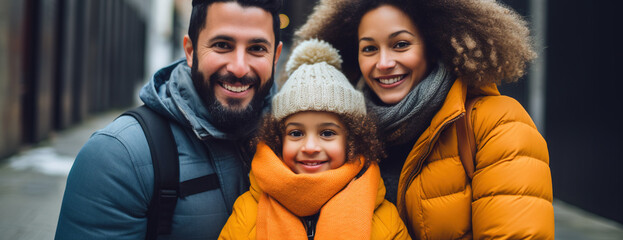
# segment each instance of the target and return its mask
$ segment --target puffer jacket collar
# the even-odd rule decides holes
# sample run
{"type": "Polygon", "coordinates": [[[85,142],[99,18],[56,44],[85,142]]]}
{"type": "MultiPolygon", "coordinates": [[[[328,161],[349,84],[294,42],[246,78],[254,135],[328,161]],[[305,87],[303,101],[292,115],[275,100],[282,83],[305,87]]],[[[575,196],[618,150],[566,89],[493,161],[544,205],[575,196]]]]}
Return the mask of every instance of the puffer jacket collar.
{"type": "MultiPolygon", "coordinates": [[[[210,122],[211,116],[207,109],[203,106],[202,101],[195,89],[192,82],[190,68],[186,63],[185,57],[163,68],[157,72],[148,83],[144,86],[140,92],[140,99],[149,107],[159,113],[177,122],[181,125],[191,128],[198,138],[203,140],[210,138],[233,140],[248,136],[254,129],[255,125],[251,125],[243,132],[236,135],[231,133],[224,132],[210,122]]],[[[274,84],[271,90],[264,100],[263,114],[269,111],[272,97],[276,91],[276,84],[274,84]]]]}

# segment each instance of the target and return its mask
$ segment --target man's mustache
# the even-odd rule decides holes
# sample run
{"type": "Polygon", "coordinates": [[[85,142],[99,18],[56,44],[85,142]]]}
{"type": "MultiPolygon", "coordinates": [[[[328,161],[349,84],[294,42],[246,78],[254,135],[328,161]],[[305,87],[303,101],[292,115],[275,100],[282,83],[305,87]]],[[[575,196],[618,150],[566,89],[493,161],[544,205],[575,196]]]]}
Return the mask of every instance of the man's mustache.
{"type": "Polygon", "coordinates": [[[239,78],[234,75],[230,73],[223,75],[221,75],[216,73],[211,76],[211,77],[210,81],[214,83],[219,82],[227,83],[230,84],[234,84],[239,83],[243,85],[253,85],[260,82],[258,77],[247,76],[243,76],[242,78],[239,78]]]}

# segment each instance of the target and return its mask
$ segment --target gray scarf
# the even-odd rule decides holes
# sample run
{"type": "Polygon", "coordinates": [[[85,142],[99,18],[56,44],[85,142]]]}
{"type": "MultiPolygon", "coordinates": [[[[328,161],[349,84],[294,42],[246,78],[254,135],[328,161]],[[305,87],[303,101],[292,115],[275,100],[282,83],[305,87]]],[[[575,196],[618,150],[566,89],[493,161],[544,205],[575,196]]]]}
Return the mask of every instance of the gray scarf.
{"type": "Polygon", "coordinates": [[[368,112],[373,114],[377,119],[380,138],[387,146],[403,144],[412,139],[419,137],[424,130],[428,127],[433,117],[441,107],[453,83],[455,78],[441,62],[435,67],[429,75],[418,84],[398,103],[394,105],[386,105],[381,102],[371,89],[364,87],[364,93],[366,96],[366,103],[368,112]]]}

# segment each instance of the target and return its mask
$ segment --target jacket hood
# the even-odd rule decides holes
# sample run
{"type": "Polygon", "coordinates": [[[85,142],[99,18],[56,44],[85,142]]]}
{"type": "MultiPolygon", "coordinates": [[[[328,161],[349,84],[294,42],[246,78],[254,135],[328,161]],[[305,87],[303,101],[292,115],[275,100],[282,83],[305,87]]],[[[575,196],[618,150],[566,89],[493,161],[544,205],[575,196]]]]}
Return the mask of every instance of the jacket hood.
{"type": "MultiPolygon", "coordinates": [[[[210,113],[204,106],[202,101],[193,84],[191,76],[191,68],[187,65],[185,57],[156,72],[150,80],[141,90],[139,95],[141,100],[151,109],[185,127],[191,128],[192,130],[199,139],[213,138],[234,140],[249,136],[256,129],[256,124],[247,125],[245,131],[236,134],[222,131],[210,121],[211,117],[210,113]]],[[[262,111],[262,114],[269,112],[272,98],[276,91],[276,86],[274,83],[269,93],[265,98],[262,111]]]]}

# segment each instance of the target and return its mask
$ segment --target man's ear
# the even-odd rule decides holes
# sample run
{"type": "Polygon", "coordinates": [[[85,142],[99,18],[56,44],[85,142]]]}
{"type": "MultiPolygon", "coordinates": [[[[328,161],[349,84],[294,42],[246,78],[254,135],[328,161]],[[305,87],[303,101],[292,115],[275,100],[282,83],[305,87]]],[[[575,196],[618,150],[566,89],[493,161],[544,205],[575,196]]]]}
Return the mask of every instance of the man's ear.
{"type": "Polygon", "coordinates": [[[275,52],[274,63],[274,68],[276,69],[277,64],[282,50],[283,43],[280,41],[277,47],[275,52]]]}
{"type": "Polygon", "coordinates": [[[185,35],[183,41],[183,48],[185,53],[187,64],[188,66],[192,68],[193,60],[193,44],[191,40],[188,35],[185,35]]]}

